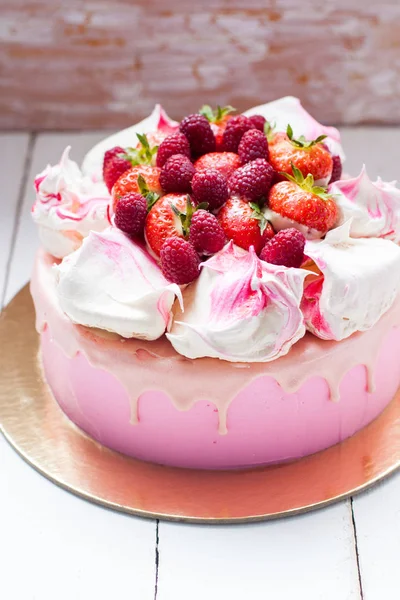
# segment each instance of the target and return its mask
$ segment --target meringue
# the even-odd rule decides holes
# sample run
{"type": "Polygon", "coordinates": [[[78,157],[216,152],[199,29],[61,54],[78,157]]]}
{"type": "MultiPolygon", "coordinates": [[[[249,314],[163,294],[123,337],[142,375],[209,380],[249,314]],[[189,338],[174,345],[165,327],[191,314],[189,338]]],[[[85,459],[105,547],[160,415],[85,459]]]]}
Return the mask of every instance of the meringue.
{"type": "Polygon", "coordinates": [[[264,116],[270,124],[274,126],[276,131],[285,131],[289,123],[293,129],[294,137],[304,136],[307,140],[312,140],[321,135],[328,135],[324,141],[332,154],[340,156],[342,162],[346,159],[342,145],[339,131],[335,128],[322,125],[311,116],[303,107],[297,97],[287,96],[277,100],[261,105],[252,108],[243,113],[247,116],[251,116],[257,114],[264,116]]]}
{"type": "Polygon", "coordinates": [[[400,288],[400,248],[391,241],[377,238],[350,238],[352,224],[350,220],[339,227],[330,231],[322,241],[307,241],[305,247],[305,255],[312,259],[317,267],[317,274],[309,277],[305,283],[304,295],[301,305],[307,329],[322,339],[339,341],[348,337],[357,331],[364,331],[372,327],[392,305],[400,288]]]}
{"type": "Polygon", "coordinates": [[[157,104],[150,115],[141,121],[102,140],[87,153],[82,164],[82,171],[96,181],[102,179],[102,171],[104,155],[106,151],[116,146],[120,146],[124,148],[135,146],[138,142],[136,133],[145,134],[160,131],[167,134],[172,133],[177,130],[179,123],[170,119],[164,110],[161,105],[157,104]]]}
{"type": "Polygon", "coordinates": [[[272,265],[260,260],[251,247],[249,252],[240,249],[231,242],[218,253],[204,263],[198,280],[186,288],[183,293],[184,313],[176,305],[172,326],[167,336],[176,351],[189,358],[214,357],[233,362],[265,362],[273,360],[287,353],[293,344],[306,334],[300,306],[304,279],[307,275],[307,271],[272,265]]]}
{"type": "Polygon", "coordinates": [[[57,293],[61,308],[74,323],[90,327],[100,328],[120,335],[125,338],[136,338],[148,340],[156,340],[165,332],[171,317],[171,309],[176,296],[181,300],[181,292],[179,286],[170,283],[165,279],[156,263],[145,250],[116,228],[112,227],[101,233],[91,232],[77,251],[65,258],[55,269],[57,282],[57,293]]]}
{"type": "Polygon", "coordinates": [[[83,176],[79,166],[69,158],[70,147],[66,147],[59,163],[54,166],[48,165],[35,179],[36,200],[32,210],[33,219],[38,225],[40,239],[45,250],[57,258],[62,258],[77,249],[91,230],[100,231],[108,227],[107,208],[110,198],[105,185],[101,182],[95,183],[90,178],[83,176]]]}
{"type": "Polygon", "coordinates": [[[337,181],[330,186],[329,193],[334,194],[336,202],[341,212],[341,224],[351,218],[350,236],[355,238],[364,237],[381,237],[400,243],[400,189],[396,186],[396,182],[383,182],[380,177],[374,182],[370,181],[364,164],[359,177],[337,181]]]}

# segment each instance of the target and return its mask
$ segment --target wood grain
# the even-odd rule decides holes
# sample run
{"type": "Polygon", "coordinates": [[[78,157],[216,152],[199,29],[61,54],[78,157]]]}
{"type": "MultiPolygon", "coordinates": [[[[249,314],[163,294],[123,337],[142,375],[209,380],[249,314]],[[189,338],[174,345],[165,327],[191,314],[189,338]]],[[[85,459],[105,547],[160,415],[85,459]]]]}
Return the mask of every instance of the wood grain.
{"type": "Polygon", "coordinates": [[[286,94],[298,95],[317,118],[326,122],[347,123],[370,122],[400,122],[400,3],[396,0],[383,0],[379,4],[357,0],[259,0],[205,0],[201,2],[150,0],[69,0],[0,0],[0,128],[84,129],[122,127],[149,113],[155,101],[161,101],[174,118],[199,108],[202,103],[231,103],[240,110],[286,94]]]}

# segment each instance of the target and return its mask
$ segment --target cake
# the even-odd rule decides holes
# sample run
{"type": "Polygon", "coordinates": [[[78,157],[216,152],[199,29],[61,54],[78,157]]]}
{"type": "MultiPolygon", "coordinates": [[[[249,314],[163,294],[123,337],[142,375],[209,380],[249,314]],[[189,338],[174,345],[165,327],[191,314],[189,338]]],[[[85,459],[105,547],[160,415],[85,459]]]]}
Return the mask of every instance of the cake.
{"type": "Polygon", "coordinates": [[[395,182],[371,181],[364,166],[359,176],[341,175],[345,157],[337,129],[316,122],[295,98],[288,97],[253,108],[238,116],[231,107],[212,109],[208,106],[176,123],[158,105],[147,119],[100,142],[86,155],[81,168],[71,160],[68,147],[57,164],[47,167],[35,179],[36,200],[32,210],[41,241],[31,281],[43,374],[56,401],[72,422],[103,446],[139,459],[172,466],[207,469],[248,468],[298,459],[343,441],[375,419],[391,401],[400,385],[400,245],[400,191],[395,182]]]}

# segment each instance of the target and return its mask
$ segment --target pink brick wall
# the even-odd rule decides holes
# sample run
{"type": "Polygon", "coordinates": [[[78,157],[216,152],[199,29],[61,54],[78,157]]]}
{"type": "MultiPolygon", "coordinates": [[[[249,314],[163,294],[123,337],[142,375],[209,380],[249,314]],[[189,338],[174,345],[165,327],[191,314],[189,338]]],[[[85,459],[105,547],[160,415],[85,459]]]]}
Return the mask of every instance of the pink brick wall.
{"type": "Polygon", "coordinates": [[[156,101],[161,101],[175,118],[196,109],[203,103],[230,103],[240,109],[287,94],[299,95],[309,110],[324,121],[340,123],[375,122],[400,122],[400,0],[338,0],[166,0],[0,0],[0,128],[100,128],[121,127],[148,113],[156,101]]]}

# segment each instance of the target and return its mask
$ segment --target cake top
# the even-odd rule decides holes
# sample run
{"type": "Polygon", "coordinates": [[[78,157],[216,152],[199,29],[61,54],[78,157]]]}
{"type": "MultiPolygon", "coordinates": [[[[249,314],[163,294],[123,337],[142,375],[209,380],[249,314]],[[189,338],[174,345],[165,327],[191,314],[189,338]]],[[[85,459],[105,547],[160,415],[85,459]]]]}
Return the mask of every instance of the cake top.
{"type": "Polygon", "coordinates": [[[203,108],[175,123],[158,105],[147,119],[102,141],[86,155],[81,169],[69,157],[68,147],[57,165],[48,167],[35,178],[36,201],[32,211],[45,250],[59,260],[54,269],[60,306],[74,323],[115,332],[123,338],[156,339],[165,334],[177,352],[189,358],[213,357],[234,362],[267,362],[283,356],[308,331],[322,339],[339,340],[372,327],[393,303],[400,286],[400,191],[395,182],[370,181],[364,167],[359,177],[342,176],[342,165],[345,158],[338,129],[321,125],[307,113],[296,98],[288,97],[237,114],[232,107],[203,108]]]}

